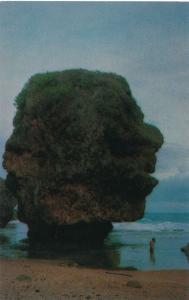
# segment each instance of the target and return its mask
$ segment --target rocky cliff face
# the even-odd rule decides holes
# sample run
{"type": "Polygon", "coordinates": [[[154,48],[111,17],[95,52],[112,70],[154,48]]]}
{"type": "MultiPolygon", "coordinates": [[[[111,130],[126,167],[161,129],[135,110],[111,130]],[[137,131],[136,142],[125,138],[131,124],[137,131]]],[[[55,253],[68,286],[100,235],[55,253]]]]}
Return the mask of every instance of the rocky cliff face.
{"type": "Polygon", "coordinates": [[[11,220],[13,214],[13,210],[16,205],[17,201],[6,187],[5,182],[4,180],[0,178],[0,228],[1,228],[5,227],[7,223],[11,220]]]}
{"type": "Polygon", "coordinates": [[[135,221],[143,216],[145,205],[145,197],[150,193],[157,183],[156,179],[149,174],[154,172],[156,160],[155,154],[163,143],[163,137],[159,130],[155,127],[145,123],[143,114],[133,97],[127,82],[123,77],[113,74],[80,70],[68,70],[70,71],[57,72],[35,75],[30,79],[16,99],[17,112],[14,121],[14,130],[6,145],[6,151],[4,157],[4,166],[8,173],[6,181],[8,188],[18,197],[18,209],[19,219],[28,224],[31,237],[44,236],[45,229],[52,230],[51,236],[61,236],[60,232],[67,232],[67,225],[80,224],[84,222],[85,226],[93,224],[108,224],[107,228],[111,228],[111,221],[135,221]]]}

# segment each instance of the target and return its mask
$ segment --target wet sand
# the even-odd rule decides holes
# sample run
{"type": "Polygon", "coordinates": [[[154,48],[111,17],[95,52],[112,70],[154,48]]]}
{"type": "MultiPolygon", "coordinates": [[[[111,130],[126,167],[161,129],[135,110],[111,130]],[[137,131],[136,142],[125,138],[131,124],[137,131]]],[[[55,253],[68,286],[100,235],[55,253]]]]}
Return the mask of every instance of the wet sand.
{"type": "Polygon", "coordinates": [[[121,299],[136,300],[140,299],[151,300],[155,299],[168,300],[176,299],[183,300],[189,299],[189,270],[155,271],[137,271],[113,270],[83,268],[75,266],[66,266],[59,261],[37,260],[0,260],[0,300],[23,299],[25,300],[30,299],[34,300],[43,299],[47,300],[74,299],[95,299],[102,300],[121,299]]]}

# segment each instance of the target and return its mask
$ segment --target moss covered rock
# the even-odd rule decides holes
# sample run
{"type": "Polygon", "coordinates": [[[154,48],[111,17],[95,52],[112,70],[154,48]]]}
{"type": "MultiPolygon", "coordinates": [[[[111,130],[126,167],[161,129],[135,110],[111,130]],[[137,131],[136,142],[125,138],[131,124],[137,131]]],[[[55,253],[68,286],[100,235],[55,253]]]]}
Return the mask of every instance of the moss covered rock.
{"type": "Polygon", "coordinates": [[[145,197],[150,193],[157,183],[156,179],[150,175],[155,169],[156,158],[155,154],[163,143],[163,136],[157,128],[144,122],[144,115],[133,97],[127,81],[123,77],[110,73],[95,72],[84,70],[69,70],[65,71],[33,75],[16,99],[17,112],[14,121],[14,130],[6,145],[6,151],[4,157],[4,166],[8,173],[7,180],[7,185],[16,195],[18,199],[18,212],[20,220],[27,223],[30,229],[37,225],[59,226],[84,222],[89,223],[101,220],[110,222],[115,221],[135,221],[143,216],[145,205],[145,197]]]}

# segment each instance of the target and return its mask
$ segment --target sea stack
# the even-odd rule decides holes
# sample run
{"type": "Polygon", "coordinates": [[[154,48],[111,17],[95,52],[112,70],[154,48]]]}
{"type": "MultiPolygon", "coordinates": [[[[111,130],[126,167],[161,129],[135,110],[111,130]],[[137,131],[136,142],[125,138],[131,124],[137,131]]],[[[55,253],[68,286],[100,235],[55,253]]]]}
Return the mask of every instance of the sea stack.
{"type": "Polygon", "coordinates": [[[17,110],[14,120],[14,130],[7,142],[4,157],[4,167],[7,171],[6,185],[18,199],[18,216],[21,221],[28,224],[30,241],[67,240],[103,240],[112,227],[111,222],[134,221],[143,217],[146,197],[159,182],[149,174],[155,171],[156,153],[163,143],[163,136],[157,128],[144,122],[144,115],[133,97],[127,81],[122,77],[115,74],[89,71],[80,69],[33,75],[15,100],[17,110]]]}

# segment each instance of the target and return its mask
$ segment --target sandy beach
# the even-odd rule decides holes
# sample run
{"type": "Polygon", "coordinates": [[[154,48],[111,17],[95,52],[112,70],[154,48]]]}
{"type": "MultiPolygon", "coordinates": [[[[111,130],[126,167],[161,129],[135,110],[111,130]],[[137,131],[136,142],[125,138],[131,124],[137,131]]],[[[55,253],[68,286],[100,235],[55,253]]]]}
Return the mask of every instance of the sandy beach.
{"type": "Polygon", "coordinates": [[[0,300],[21,299],[46,299],[48,300],[59,299],[127,299],[131,300],[144,299],[159,299],[164,300],[175,299],[179,300],[189,299],[189,271],[185,270],[157,271],[139,271],[115,270],[80,268],[76,266],[66,266],[59,261],[37,260],[0,260],[0,300]]]}

